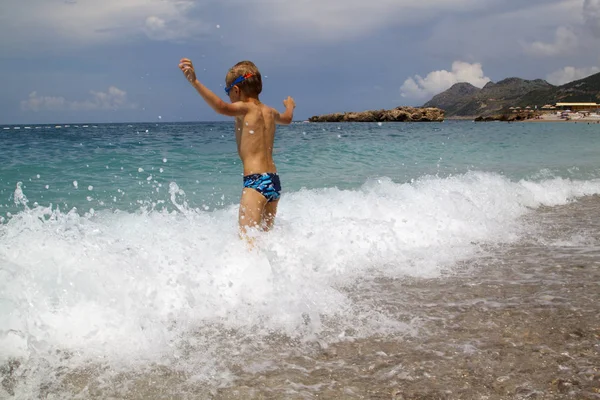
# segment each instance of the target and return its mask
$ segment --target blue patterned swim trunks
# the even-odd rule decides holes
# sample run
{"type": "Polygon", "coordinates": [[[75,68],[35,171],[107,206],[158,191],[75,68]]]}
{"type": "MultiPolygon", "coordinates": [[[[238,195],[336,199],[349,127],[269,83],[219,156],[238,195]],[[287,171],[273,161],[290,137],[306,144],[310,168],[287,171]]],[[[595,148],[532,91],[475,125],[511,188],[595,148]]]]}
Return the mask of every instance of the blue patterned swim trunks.
{"type": "Polygon", "coordinates": [[[281,185],[279,177],[277,173],[264,173],[262,174],[252,174],[243,177],[243,184],[244,188],[250,188],[256,190],[266,198],[268,203],[279,200],[281,193],[281,185]]]}

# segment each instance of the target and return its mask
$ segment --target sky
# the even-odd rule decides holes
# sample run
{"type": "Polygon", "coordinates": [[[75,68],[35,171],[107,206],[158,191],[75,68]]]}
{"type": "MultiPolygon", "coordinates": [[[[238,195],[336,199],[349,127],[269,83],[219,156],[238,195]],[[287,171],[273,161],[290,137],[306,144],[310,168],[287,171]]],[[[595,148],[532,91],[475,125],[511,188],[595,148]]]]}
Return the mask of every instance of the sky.
{"type": "Polygon", "coordinates": [[[1,0],[0,5],[0,124],[42,123],[214,121],[227,119],[214,113],[185,79],[177,66],[182,56],[193,60],[199,80],[227,101],[223,88],[226,71],[239,60],[254,60],[263,75],[262,101],[283,111],[282,100],[290,94],[296,101],[295,119],[302,120],[316,114],[421,105],[456,82],[469,82],[478,87],[513,76],[529,79],[543,78],[554,84],[562,84],[600,71],[600,0],[153,0],[1,0]]]}

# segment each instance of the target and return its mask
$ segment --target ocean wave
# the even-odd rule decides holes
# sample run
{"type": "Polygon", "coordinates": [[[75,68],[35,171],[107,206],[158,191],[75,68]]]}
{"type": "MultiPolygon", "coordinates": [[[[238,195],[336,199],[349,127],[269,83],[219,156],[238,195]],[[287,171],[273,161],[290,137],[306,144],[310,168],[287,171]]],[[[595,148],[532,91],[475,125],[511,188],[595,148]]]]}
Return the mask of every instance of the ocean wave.
{"type": "Polygon", "coordinates": [[[157,210],[145,207],[133,212],[104,210],[83,212],[38,206],[29,208],[21,187],[15,195],[23,209],[0,225],[0,360],[56,357],[57,349],[71,354],[71,362],[82,362],[101,358],[113,360],[158,360],[173,352],[190,333],[212,325],[260,337],[277,333],[301,340],[322,336],[339,337],[349,325],[357,336],[404,331],[411,327],[388,318],[374,307],[356,304],[346,289],[357,281],[382,277],[433,277],[482,251],[482,244],[492,245],[516,241],[525,227],[522,217],[536,207],[562,205],[582,196],[600,193],[600,180],[578,181],[556,178],[539,181],[513,181],[494,173],[473,172],[448,178],[426,177],[402,185],[385,178],[370,180],[357,190],[324,189],[289,192],[281,202],[276,225],[272,232],[256,234],[257,246],[250,252],[237,233],[237,206],[211,211],[188,208],[183,190],[173,183],[170,197],[176,211],[157,210]]]}

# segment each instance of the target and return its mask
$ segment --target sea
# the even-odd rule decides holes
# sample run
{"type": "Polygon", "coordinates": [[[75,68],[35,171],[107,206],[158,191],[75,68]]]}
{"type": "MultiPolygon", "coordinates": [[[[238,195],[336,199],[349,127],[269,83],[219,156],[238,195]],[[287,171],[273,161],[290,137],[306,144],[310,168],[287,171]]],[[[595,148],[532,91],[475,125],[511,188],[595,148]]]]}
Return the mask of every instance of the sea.
{"type": "Polygon", "coordinates": [[[599,393],[600,304],[600,124],[579,123],[477,123],[470,121],[447,121],[440,123],[295,123],[277,128],[274,156],[284,190],[273,231],[256,233],[253,249],[238,237],[238,207],[242,186],[242,166],[237,154],[232,122],[27,125],[0,126],[0,399],[249,399],[592,398],[599,393]]]}

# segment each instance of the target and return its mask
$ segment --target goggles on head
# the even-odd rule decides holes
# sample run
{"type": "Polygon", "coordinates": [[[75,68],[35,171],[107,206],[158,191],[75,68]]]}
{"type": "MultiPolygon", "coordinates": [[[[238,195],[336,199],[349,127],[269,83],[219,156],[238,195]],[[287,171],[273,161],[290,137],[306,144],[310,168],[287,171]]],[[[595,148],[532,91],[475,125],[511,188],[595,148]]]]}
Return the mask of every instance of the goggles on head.
{"type": "Polygon", "coordinates": [[[247,74],[240,76],[234,80],[231,84],[224,89],[228,96],[232,88],[236,85],[241,83],[247,79],[255,75],[252,73],[247,73],[247,74]]]}

